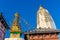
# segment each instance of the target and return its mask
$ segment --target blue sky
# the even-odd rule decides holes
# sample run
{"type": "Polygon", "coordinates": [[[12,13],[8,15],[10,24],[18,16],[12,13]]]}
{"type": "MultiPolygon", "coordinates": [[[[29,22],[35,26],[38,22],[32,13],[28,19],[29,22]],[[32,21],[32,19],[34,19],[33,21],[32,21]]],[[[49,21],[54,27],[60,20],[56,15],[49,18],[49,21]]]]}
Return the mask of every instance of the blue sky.
{"type": "MultiPolygon", "coordinates": [[[[25,25],[26,24],[22,21],[20,21],[21,23],[20,22],[21,26],[21,29],[23,32],[29,29],[26,28],[30,28],[30,30],[33,29],[32,26],[32,24],[35,29],[36,27],[36,15],[38,10],[40,6],[40,4],[45,8],[48,10],[55,22],[56,26],[59,31],[60,27],[60,0],[0,0],[0,12],[2,12],[4,17],[10,28],[11,28],[13,20],[14,20],[14,15],[17,11],[19,13],[20,17],[21,17],[27,21],[30,25],[29,27],[25,25]],[[23,29],[24,29],[24,30],[23,31],[23,29]]],[[[10,34],[9,30],[6,30],[6,35],[5,36],[6,38],[10,36],[10,34]]]]}

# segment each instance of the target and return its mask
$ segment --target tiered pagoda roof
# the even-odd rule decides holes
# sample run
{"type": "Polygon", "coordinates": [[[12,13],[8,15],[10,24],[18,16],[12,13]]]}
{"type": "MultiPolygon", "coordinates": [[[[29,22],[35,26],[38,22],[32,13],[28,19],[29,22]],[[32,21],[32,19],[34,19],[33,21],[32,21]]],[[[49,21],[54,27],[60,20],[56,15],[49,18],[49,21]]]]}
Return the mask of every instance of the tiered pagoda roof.
{"type": "Polygon", "coordinates": [[[31,30],[24,33],[27,34],[40,34],[51,33],[60,33],[60,30],[51,29],[41,28],[39,29],[31,30]]]}
{"type": "Polygon", "coordinates": [[[2,13],[0,13],[0,21],[6,29],[10,29],[8,26],[8,25],[3,17],[2,13]]]}

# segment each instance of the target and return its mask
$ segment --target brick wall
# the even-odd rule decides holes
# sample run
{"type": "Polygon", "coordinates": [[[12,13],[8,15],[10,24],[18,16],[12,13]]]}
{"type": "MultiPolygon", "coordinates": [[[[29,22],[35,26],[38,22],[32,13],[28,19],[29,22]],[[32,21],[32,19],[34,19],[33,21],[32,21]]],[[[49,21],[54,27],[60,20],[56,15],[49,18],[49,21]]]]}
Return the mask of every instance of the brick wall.
{"type": "Polygon", "coordinates": [[[46,34],[38,35],[40,34],[36,35],[30,35],[28,40],[58,40],[58,34],[46,34]]]}

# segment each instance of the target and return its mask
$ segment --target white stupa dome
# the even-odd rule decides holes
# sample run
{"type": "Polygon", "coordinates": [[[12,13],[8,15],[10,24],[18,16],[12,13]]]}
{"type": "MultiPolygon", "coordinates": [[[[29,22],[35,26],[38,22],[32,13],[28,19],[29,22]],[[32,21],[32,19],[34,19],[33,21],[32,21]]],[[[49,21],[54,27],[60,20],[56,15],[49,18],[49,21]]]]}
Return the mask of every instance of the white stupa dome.
{"type": "Polygon", "coordinates": [[[49,13],[47,9],[45,9],[41,6],[38,11],[37,14],[37,28],[47,28],[56,29],[56,26],[51,15],[49,13]]]}

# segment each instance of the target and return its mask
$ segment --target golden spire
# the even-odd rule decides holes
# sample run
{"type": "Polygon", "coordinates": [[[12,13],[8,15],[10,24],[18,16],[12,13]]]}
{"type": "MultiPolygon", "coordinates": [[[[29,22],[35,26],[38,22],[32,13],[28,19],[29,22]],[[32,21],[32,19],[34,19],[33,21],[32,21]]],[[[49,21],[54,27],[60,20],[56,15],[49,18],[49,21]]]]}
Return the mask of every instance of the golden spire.
{"type": "Polygon", "coordinates": [[[13,25],[17,25],[18,27],[19,23],[19,15],[17,11],[15,15],[15,21],[14,19],[13,25]]]}
{"type": "Polygon", "coordinates": [[[15,32],[18,31],[16,32],[20,31],[19,25],[20,27],[19,22],[19,16],[18,12],[16,12],[14,21],[12,25],[12,27],[10,31],[13,32],[13,31],[15,32]]]}

